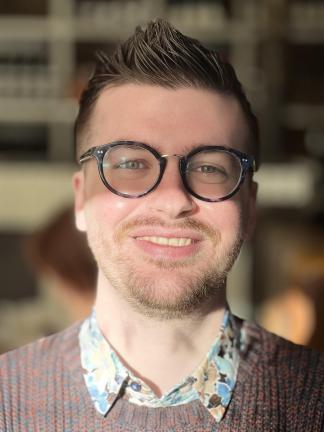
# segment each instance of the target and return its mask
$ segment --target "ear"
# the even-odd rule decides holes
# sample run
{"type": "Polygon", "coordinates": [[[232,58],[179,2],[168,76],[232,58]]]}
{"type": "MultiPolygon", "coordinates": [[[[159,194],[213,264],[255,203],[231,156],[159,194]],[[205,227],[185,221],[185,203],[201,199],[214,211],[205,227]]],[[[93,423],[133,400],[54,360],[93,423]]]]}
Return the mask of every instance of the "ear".
{"type": "Polygon", "coordinates": [[[72,180],[72,184],[74,192],[74,203],[75,217],[76,227],[81,231],[87,231],[86,221],[85,216],[85,192],[84,185],[85,181],[84,176],[84,172],[81,170],[73,174],[72,180]]]}
{"type": "Polygon", "coordinates": [[[256,182],[252,180],[249,186],[248,193],[247,201],[245,209],[246,216],[244,218],[245,220],[244,227],[243,240],[250,240],[254,232],[256,224],[256,202],[258,186],[256,182]]]}

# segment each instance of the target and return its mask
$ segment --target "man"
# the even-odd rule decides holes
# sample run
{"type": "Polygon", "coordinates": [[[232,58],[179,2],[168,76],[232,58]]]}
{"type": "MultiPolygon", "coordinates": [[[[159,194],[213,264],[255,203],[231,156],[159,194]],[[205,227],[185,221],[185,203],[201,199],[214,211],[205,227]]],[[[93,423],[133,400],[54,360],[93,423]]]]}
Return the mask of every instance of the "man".
{"type": "Polygon", "coordinates": [[[253,180],[253,172],[258,164],[258,131],[256,119],[231,66],[196,41],[186,37],[163,20],[157,20],[140,29],[111,56],[100,54],[94,74],[82,96],[75,130],[77,155],[82,168],[74,176],[76,220],[79,229],[87,232],[89,244],[98,263],[97,295],[93,313],[87,320],[61,333],[5,355],[1,360],[1,405],[0,429],[8,431],[266,431],[323,431],[323,357],[313,351],[294,345],[232,315],[226,303],[225,283],[227,274],[236,258],[242,244],[252,233],[255,215],[256,185],[253,180]]]}

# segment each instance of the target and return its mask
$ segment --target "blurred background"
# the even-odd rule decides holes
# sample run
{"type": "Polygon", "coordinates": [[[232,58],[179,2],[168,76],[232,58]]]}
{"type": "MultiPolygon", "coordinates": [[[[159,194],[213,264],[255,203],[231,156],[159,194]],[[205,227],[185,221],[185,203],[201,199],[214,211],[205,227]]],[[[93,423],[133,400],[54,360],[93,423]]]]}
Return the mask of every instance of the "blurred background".
{"type": "Polygon", "coordinates": [[[259,183],[258,223],[255,237],[243,250],[229,281],[229,298],[231,307],[236,314],[259,322],[268,329],[294,341],[324,350],[324,62],[324,0],[28,0],[11,0],[0,2],[0,352],[16,347],[36,338],[57,331],[88,313],[93,299],[95,282],[95,268],[82,234],[76,232],[73,224],[71,174],[76,168],[73,158],[72,133],[78,98],[93,66],[94,52],[98,49],[113,50],[116,43],[131,34],[137,25],[157,16],[164,17],[185,33],[220,51],[234,66],[260,121],[262,148],[262,167],[256,177],[259,183]]]}

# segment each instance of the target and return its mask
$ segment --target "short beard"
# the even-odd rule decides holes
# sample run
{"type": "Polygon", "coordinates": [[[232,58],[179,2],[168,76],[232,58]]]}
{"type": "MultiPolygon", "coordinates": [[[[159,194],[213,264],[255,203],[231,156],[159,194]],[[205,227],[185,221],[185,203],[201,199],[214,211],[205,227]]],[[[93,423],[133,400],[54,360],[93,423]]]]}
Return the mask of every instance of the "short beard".
{"type": "MultiPolygon", "coordinates": [[[[107,251],[111,251],[115,248],[102,243],[103,236],[97,237],[92,249],[97,252],[98,263],[105,277],[114,289],[124,297],[134,310],[145,316],[159,320],[183,319],[187,316],[198,315],[216,307],[220,303],[225,303],[226,294],[225,289],[227,275],[234,263],[241,249],[242,241],[239,236],[229,250],[220,250],[220,238],[213,229],[213,235],[209,235],[215,245],[215,259],[210,269],[195,274],[193,269],[186,282],[186,288],[179,290],[179,286],[176,282],[165,279],[161,275],[161,280],[157,281],[153,277],[141,275],[135,265],[126,258],[115,253],[110,254],[109,259],[106,255],[107,251]],[[174,295],[172,299],[166,294],[172,291],[174,295]]],[[[181,269],[186,267],[188,273],[188,267],[195,268],[194,263],[199,262],[200,257],[196,256],[191,264],[164,260],[153,260],[148,257],[145,261],[156,269],[165,269],[181,276],[181,269]]],[[[117,246],[121,240],[124,234],[117,238],[117,246]]],[[[184,281],[179,281],[183,287],[184,281]]],[[[155,222],[150,220],[151,225],[155,222]]]]}
{"type": "MultiPolygon", "coordinates": [[[[172,301],[156,295],[156,287],[152,286],[152,281],[148,280],[143,283],[143,277],[140,281],[134,273],[129,281],[127,289],[128,291],[128,300],[133,308],[145,316],[159,320],[164,320],[182,319],[187,316],[192,315],[199,315],[203,309],[208,308],[215,304],[215,298],[224,297],[226,276],[220,278],[211,272],[201,277],[187,283],[186,291],[180,296],[172,301]]],[[[168,288],[168,281],[163,281],[163,288],[167,290],[171,290],[175,287],[168,288]]]]}

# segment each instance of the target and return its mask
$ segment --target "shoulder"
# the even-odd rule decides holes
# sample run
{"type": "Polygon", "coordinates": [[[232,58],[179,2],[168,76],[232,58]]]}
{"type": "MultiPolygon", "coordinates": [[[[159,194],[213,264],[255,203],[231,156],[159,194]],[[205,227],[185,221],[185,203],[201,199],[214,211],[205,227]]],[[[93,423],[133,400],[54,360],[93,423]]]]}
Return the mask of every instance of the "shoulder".
{"type": "Polygon", "coordinates": [[[324,424],[324,355],[309,348],[297,345],[265,330],[256,324],[235,318],[240,328],[241,341],[240,348],[240,365],[234,394],[227,416],[227,424],[236,424],[242,426],[239,430],[280,430],[301,432],[310,431],[322,431],[324,424]]]}
{"type": "Polygon", "coordinates": [[[66,409],[72,419],[80,411],[80,405],[84,406],[88,396],[85,389],[80,361],[80,352],[78,338],[80,324],[76,324],[61,332],[42,339],[15,350],[9,352],[0,356],[0,430],[24,430],[28,431],[39,430],[64,430],[63,424],[66,409]]]}
{"type": "Polygon", "coordinates": [[[57,366],[65,363],[67,355],[73,355],[78,349],[78,336],[80,325],[81,324],[77,323],[63,331],[41,339],[17,349],[8,352],[0,356],[0,386],[3,386],[4,382],[11,383],[24,380],[27,381],[50,370],[51,366],[57,366]]]}
{"type": "Polygon", "coordinates": [[[305,346],[295,344],[266,330],[254,323],[246,321],[243,321],[243,328],[246,334],[247,350],[250,349],[259,355],[259,361],[274,365],[282,365],[283,362],[288,363],[291,368],[307,366],[312,367],[317,367],[323,370],[324,364],[324,354],[305,346]]]}
{"type": "Polygon", "coordinates": [[[242,355],[242,362],[249,374],[257,374],[270,380],[276,381],[280,387],[288,392],[291,390],[297,394],[308,394],[315,398],[324,397],[324,354],[305,346],[297,345],[272,333],[271,333],[254,323],[243,321],[243,327],[246,337],[246,345],[243,350],[242,355]]]}

